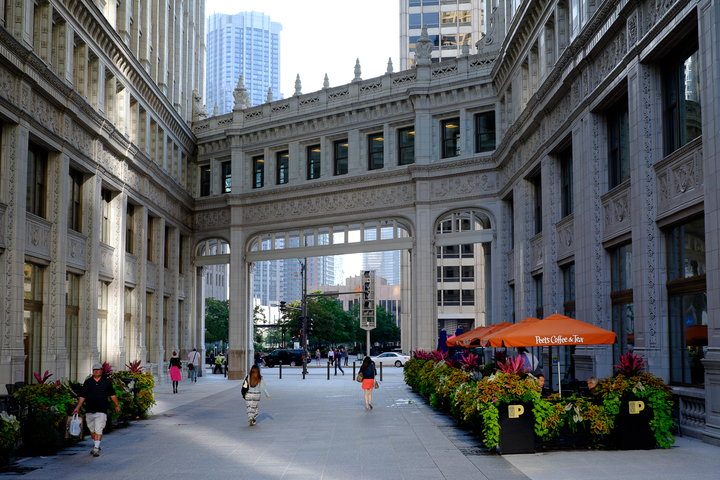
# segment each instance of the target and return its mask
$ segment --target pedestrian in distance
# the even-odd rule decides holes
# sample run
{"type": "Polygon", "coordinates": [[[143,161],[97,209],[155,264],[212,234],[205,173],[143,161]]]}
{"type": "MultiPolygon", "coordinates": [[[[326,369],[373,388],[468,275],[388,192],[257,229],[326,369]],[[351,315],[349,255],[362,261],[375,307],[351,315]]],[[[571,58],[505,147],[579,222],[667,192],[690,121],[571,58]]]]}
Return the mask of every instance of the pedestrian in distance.
{"type": "Polygon", "coordinates": [[[320,361],[321,357],[321,354],[320,349],[317,349],[315,353],[316,366],[320,366],[321,365],[320,361]]]}
{"type": "Polygon", "coordinates": [[[254,362],[258,367],[258,369],[261,369],[261,367],[264,363],[262,356],[259,351],[256,351],[254,355],[254,362]]]}
{"type": "Polygon", "coordinates": [[[86,424],[91,433],[94,444],[91,454],[96,457],[99,456],[102,433],[107,421],[108,397],[112,400],[115,405],[115,411],[119,414],[121,409],[111,381],[107,377],[103,375],[103,368],[101,364],[97,363],[92,366],[92,376],[85,380],[81,389],[78,403],[73,411],[73,415],[78,414],[84,403],[85,407],[85,416],[86,424]]]}
{"type": "Polygon", "coordinates": [[[268,401],[270,398],[266,387],[257,365],[253,365],[248,376],[248,389],[245,395],[246,406],[246,410],[250,426],[255,425],[258,414],[258,408],[261,396],[261,389],[268,401]]]}
{"type": "Polygon", "coordinates": [[[173,351],[171,359],[170,358],[168,373],[172,381],[173,389],[173,394],[178,393],[178,385],[182,377],[180,369],[181,369],[181,361],[177,356],[177,352],[173,351]]]}
{"type": "Polygon", "coordinates": [[[190,374],[190,382],[197,382],[197,377],[200,366],[200,353],[194,348],[188,355],[188,367],[190,374]]]}
{"type": "Polygon", "coordinates": [[[343,350],[344,366],[348,366],[348,358],[349,356],[347,347],[346,346],[343,350]]]}
{"type": "Polygon", "coordinates": [[[362,388],[364,391],[364,398],[366,406],[366,410],[373,408],[372,403],[372,394],[375,382],[375,372],[376,374],[375,364],[368,355],[366,356],[361,364],[360,371],[363,375],[362,388]]]}
{"type": "Polygon", "coordinates": [[[335,357],[335,376],[337,376],[337,373],[338,367],[344,376],[344,371],[342,367],[343,354],[342,349],[338,349],[336,354],[335,357]]]}
{"type": "Polygon", "coordinates": [[[328,352],[328,362],[332,367],[334,360],[334,351],[331,347],[330,350],[328,352]]]}

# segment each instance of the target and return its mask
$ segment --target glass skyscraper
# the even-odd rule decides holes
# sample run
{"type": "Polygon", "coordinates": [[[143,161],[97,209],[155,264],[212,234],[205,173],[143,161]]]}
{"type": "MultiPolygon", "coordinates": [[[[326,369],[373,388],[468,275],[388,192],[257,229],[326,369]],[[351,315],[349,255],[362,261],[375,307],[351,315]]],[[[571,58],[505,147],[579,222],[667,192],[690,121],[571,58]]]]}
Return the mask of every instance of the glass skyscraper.
{"type": "Polygon", "coordinates": [[[207,51],[206,88],[208,109],[212,112],[214,105],[218,105],[220,114],[230,113],[234,105],[233,91],[237,85],[239,76],[243,75],[245,84],[251,99],[253,106],[265,103],[267,97],[268,89],[272,88],[273,96],[276,100],[284,97],[280,92],[280,33],[283,26],[279,23],[271,21],[270,17],[260,12],[243,12],[233,15],[214,13],[207,20],[207,51]]]}
{"type": "Polygon", "coordinates": [[[485,31],[484,0],[400,0],[400,70],[410,69],[414,65],[415,47],[416,42],[420,36],[423,25],[427,25],[429,38],[433,41],[432,61],[437,62],[443,59],[454,58],[461,55],[463,42],[467,42],[470,54],[477,53],[475,43],[480,39],[481,33],[485,31]]]}

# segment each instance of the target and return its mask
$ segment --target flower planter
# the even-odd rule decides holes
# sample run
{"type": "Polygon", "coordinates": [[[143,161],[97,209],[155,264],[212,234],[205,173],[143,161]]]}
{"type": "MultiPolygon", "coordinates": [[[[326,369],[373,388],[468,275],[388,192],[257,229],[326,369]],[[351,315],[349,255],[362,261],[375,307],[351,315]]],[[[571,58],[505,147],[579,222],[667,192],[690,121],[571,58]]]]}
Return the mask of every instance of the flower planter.
{"type": "Polygon", "coordinates": [[[512,402],[510,403],[500,403],[498,408],[499,416],[499,443],[498,447],[499,453],[504,454],[534,453],[535,438],[534,427],[533,404],[529,402],[512,402]]]}
{"type": "Polygon", "coordinates": [[[616,418],[616,426],[614,431],[615,437],[615,443],[617,447],[622,450],[651,449],[656,448],[657,442],[650,424],[654,417],[653,409],[648,405],[647,399],[642,399],[632,394],[622,396],[620,410],[616,418]]]}

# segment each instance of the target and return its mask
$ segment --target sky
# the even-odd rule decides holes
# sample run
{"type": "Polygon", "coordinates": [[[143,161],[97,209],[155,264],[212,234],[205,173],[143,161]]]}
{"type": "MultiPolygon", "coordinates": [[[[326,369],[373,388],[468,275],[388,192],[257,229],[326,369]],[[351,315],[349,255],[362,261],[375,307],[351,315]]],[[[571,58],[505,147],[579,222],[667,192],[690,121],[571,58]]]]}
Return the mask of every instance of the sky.
{"type": "Polygon", "coordinates": [[[360,61],[363,80],[381,76],[386,72],[388,59],[392,58],[394,71],[399,71],[399,0],[206,0],[206,16],[215,13],[234,14],[246,11],[258,11],[270,16],[272,21],[280,23],[283,27],[280,36],[281,63],[280,69],[282,93],[286,99],[294,95],[296,74],[300,74],[302,93],[307,94],[322,89],[324,77],[327,72],[331,88],[346,84],[353,80],[356,58],[360,61]]]}

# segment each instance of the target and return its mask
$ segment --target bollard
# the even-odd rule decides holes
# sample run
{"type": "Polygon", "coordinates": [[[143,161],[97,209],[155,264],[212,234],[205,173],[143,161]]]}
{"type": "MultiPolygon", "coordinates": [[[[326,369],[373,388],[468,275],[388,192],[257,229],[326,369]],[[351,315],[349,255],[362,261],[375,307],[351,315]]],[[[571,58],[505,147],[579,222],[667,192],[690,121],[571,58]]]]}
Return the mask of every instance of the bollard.
{"type": "Polygon", "coordinates": [[[279,365],[279,378],[282,379],[282,362],[280,362],[279,365]]]}
{"type": "Polygon", "coordinates": [[[330,380],[330,363],[328,360],[327,367],[327,380],[330,380]]]}
{"type": "Polygon", "coordinates": [[[380,362],[380,380],[382,383],[383,379],[383,364],[384,363],[380,362]]]}
{"type": "Polygon", "coordinates": [[[356,363],[357,362],[353,361],[353,373],[352,378],[354,381],[357,377],[356,372],[356,363]]]}

